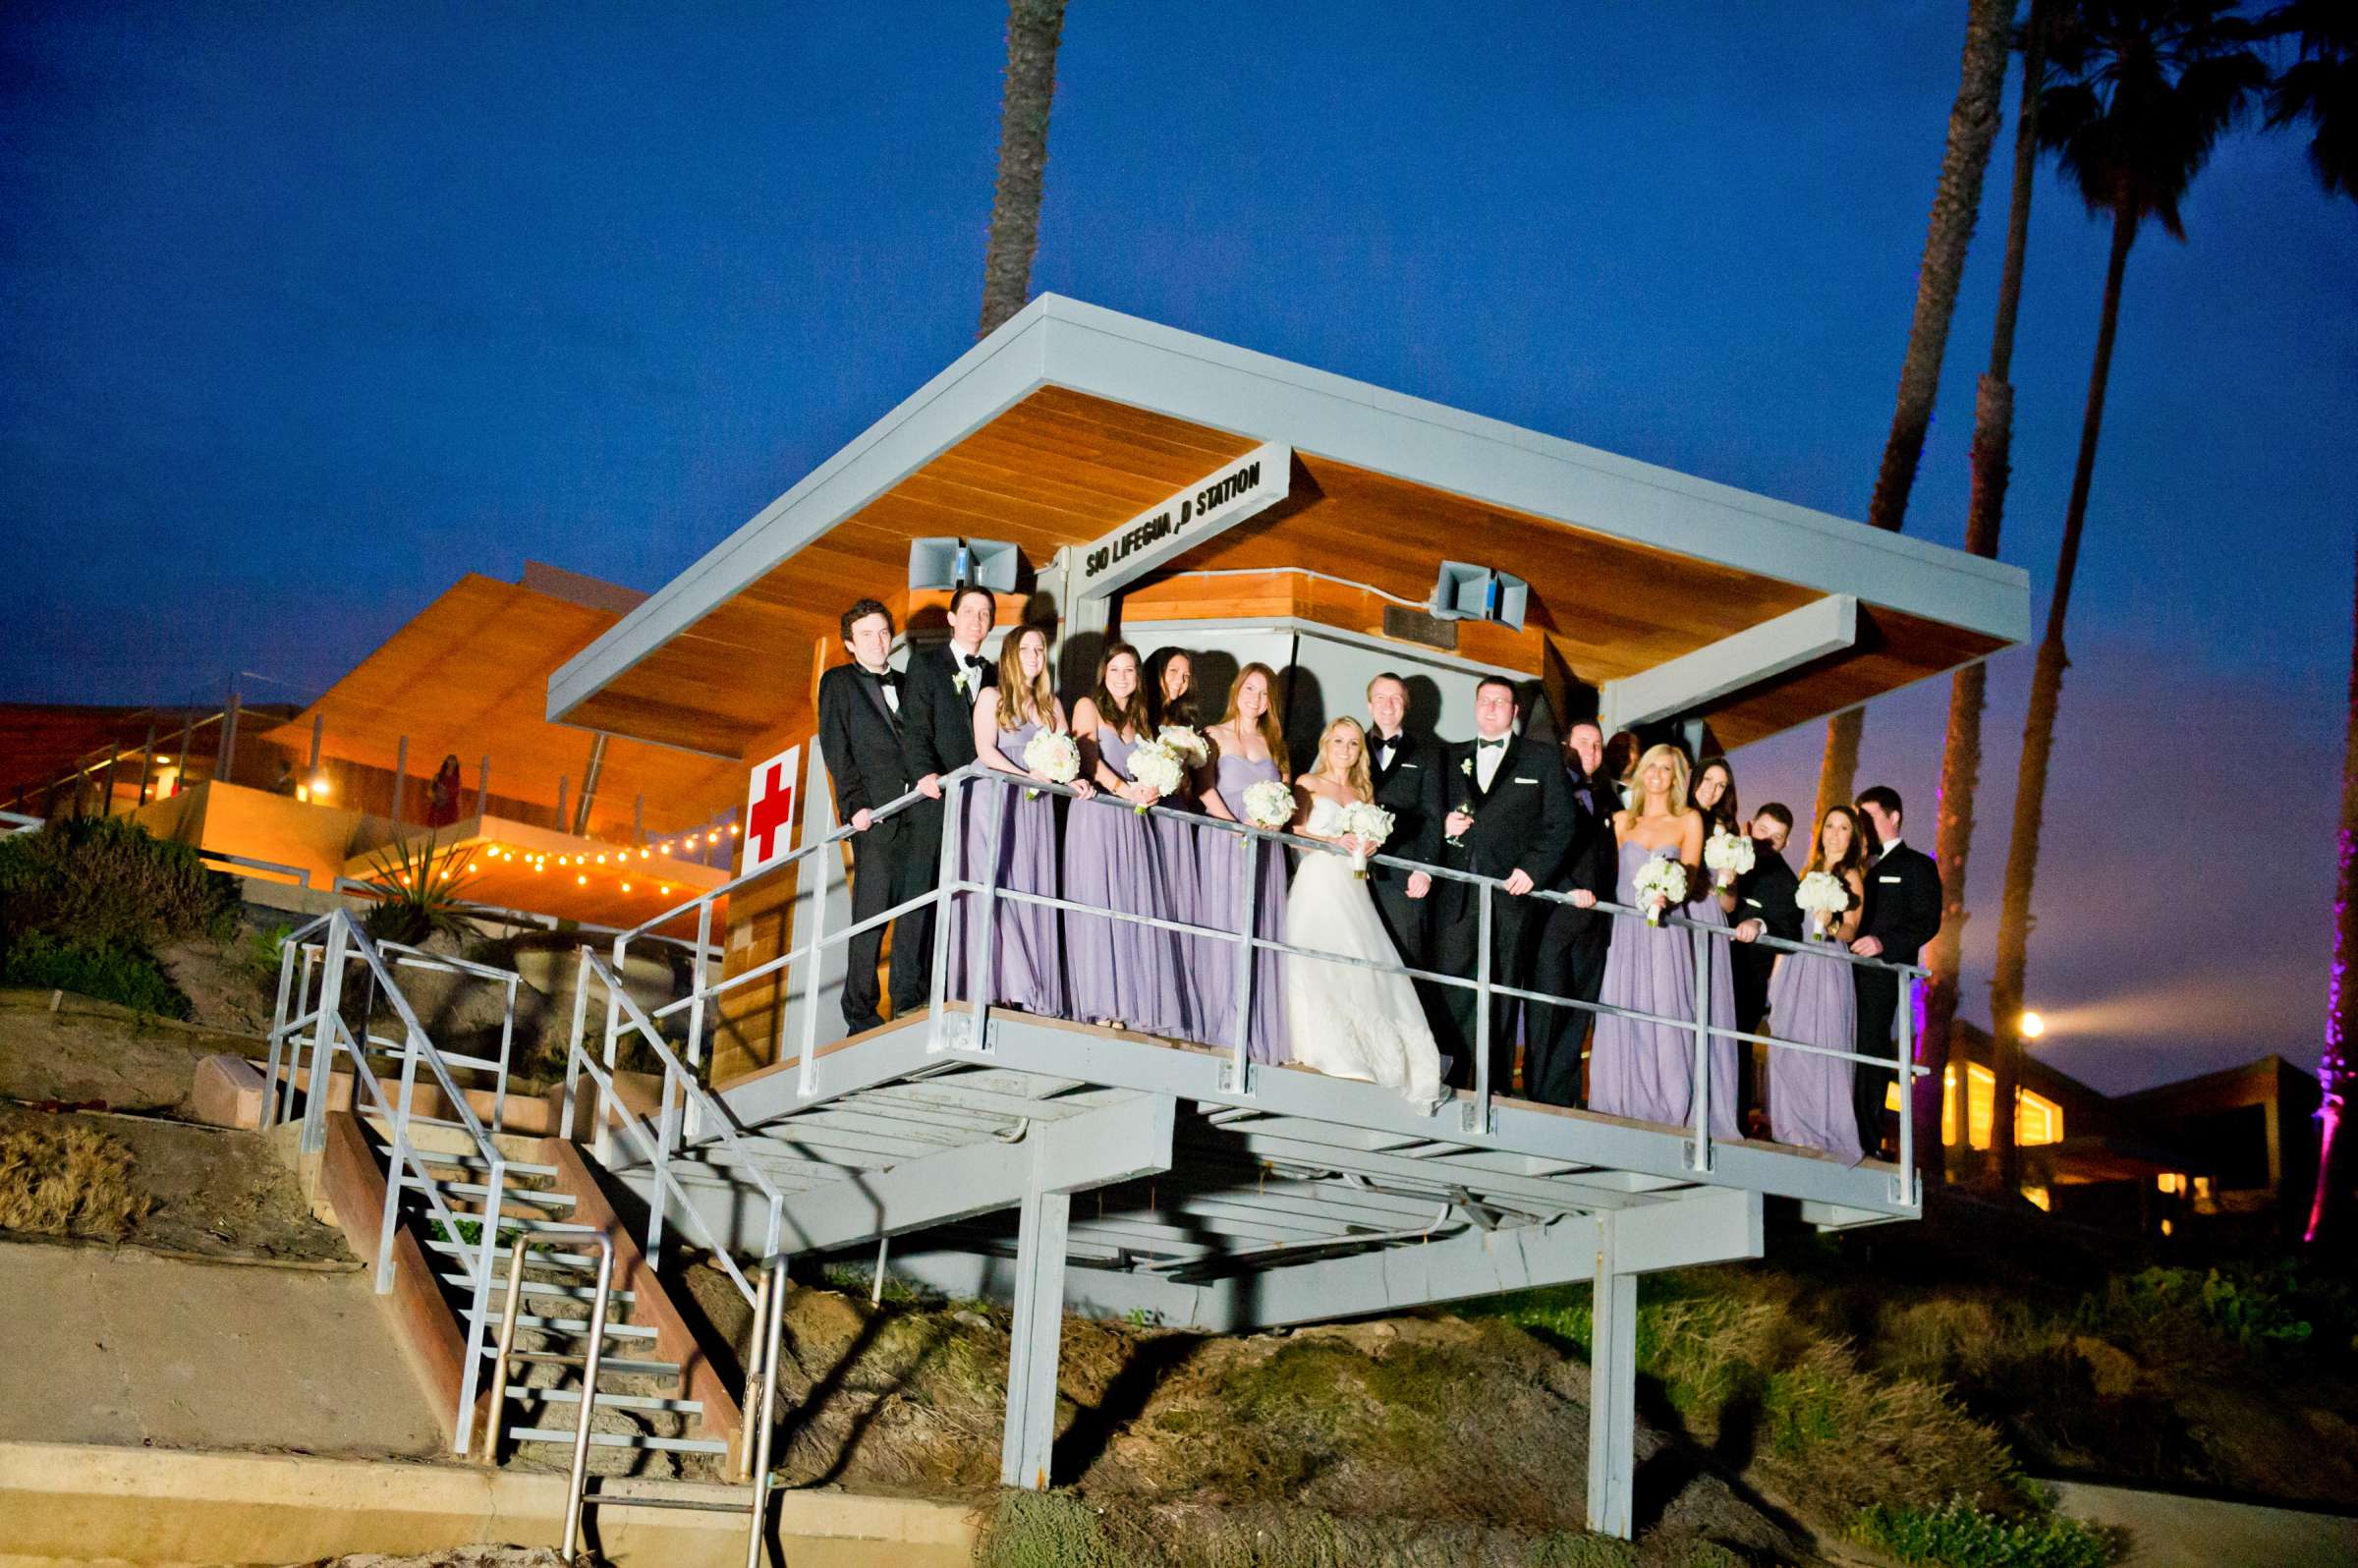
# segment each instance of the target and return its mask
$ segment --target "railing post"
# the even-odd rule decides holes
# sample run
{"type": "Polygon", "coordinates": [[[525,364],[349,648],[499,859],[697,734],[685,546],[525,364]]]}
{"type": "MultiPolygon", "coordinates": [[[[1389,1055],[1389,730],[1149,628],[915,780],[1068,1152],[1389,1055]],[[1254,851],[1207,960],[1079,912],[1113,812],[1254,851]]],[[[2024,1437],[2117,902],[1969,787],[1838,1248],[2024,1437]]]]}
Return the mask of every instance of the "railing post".
{"type": "Polygon", "coordinates": [[[490,1130],[495,1136],[503,1129],[505,1100],[508,1091],[516,997],[520,977],[512,975],[503,982],[504,997],[502,1030],[499,1048],[494,1106],[490,1130]]]}
{"type": "Polygon", "coordinates": [[[1914,1017],[1917,977],[1904,971],[1898,975],[1900,1001],[1896,1020],[1895,1062],[1898,1096],[1898,1169],[1894,1197],[1901,1204],[1919,1203],[1921,1196],[1914,1156],[1914,1017]]]}
{"type": "Polygon", "coordinates": [[[579,1552],[589,1449],[595,1410],[596,1381],[602,1356],[602,1343],[613,1270],[613,1253],[611,1240],[599,1235],[600,1253],[585,1353],[581,1405],[576,1423],[575,1445],[569,1474],[567,1509],[564,1521],[561,1550],[566,1561],[571,1562],[579,1552]]]}
{"type": "MultiPolygon", "coordinates": [[[[572,1015],[563,1098],[560,1115],[560,1137],[569,1143],[574,1140],[581,1063],[583,1059],[588,986],[591,973],[589,948],[585,945],[578,951],[576,995],[572,1015]]],[[[592,1130],[592,1138],[604,1126],[609,1110],[603,1082],[598,1085],[598,1107],[592,1130]]]]}
{"type": "Polygon", "coordinates": [[[963,817],[961,813],[966,780],[953,774],[948,780],[942,804],[943,821],[931,924],[933,935],[928,995],[930,1016],[929,1051],[937,1051],[951,1044],[951,1028],[946,1007],[948,951],[955,937],[950,916],[957,903],[954,886],[963,869],[963,817]]]}
{"type": "Polygon", "coordinates": [[[488,786],[490,759],[486,753],[479,757],[478,772],[477,815],[481,816],[488,813],[489,791],[488,786]]]}
{"type": "Polygon", "coordinates": [[[309,748],[306,768],[306,786],[319,767],[323,747],[324,712],[314,715],[309,748]]]}
{"type": "MultiPolygon", "coordinates": [[[[797,1095],[808,1098],[815,1090],[815,1058],[824,963],[823,939],[830,873],[841,854],[840,847],[823,843],[810,858],[814,873],[811,901],[810,940],[806,971],[802,1036],[797,1067],[797,1095]]],[[[791,980],[791,973],[781,976],[782,984],[791,980]]],[[[869,874],[870,868],[861,868],[857,874],[869,874]]]]}
{"type": "Polygon", "coordinates": [[[398,823],[402,818],[406,781],[409,737],[404,734],[398,737],[390,814],[392,820],[398,823]]]}
{"type": "Polygon", "coordinates": [[[1695,1029],[1694,1087],[1691,1098],[1693,1143],[1689,1162],[1690,1168],[1703,1173],[1712,1169],[1710,1131],[1711,1095],[1710,1052],[1712,945],[1709,930],[1699,923],[1689,927],[1694,950],[1695,991],[1695,1029]]]}
{"type": "Polygon", "coordinates": [[[758,1385],[749,1384],[742,1415],[754,1426],[748,1436],[753,1448],[750,1480],[752,1484],[747,1568],[760,1568],[763,1558],[765,1517],[769,1486],[769,1465],[775,1417],[776,1367],[782,1344],[784,1260],[773,1251],[764,1268],[763,1299],[769,1304],[766,1318],[758,1309],[756,1316],[757,1341],[752,1358],[758,1385]]]}
{"type": "Polygon", "coordinates": [[[240,700],[234,677],[229,686],[217,755],[215,777],[223,783],[233,782],[238,724],[240,713],[240,700]]]}
{"type": "MultiPolygon", "coordinates": [[[[621,1004],[618,993],[625,982],[625,959],[628,937],[618,934],[611,946],[610,974],[606,977],[607,996],[606,1024],[601,1055],[607,1082],[613,1083],[618,1064],[621,1004]]],[[[609,1121],[602,1098],[599,1123],[592,1131],[592,1147],[601,1149],[605,1148],[609,1121]]],[[[620,1105],[618,1093],[611,1112],[617,1118],[630,1116],[629,1107],[620,1105]]]]}
{"type": "Polygon", "coordinates": [[[141,764],[137,797],[137,806],[143,807],[147,802],[147,792],[152,774],[156,726],[152,711],[148,717],[141,755],[141,764]]]}
{"type": "MultiPolygon", "coordinates": [[[[304,1052],[301,1040],[297,1038],[287,1053],[285,1082],[283,1086],[274,1082],[269,1088],[269,1092],[280,1096],[280,1106],[275,1122],[282,1124],[292,1119],[294,1113],[297,1076],[304,1052]]],[[[297,1017],[309,1010],[312,975],[318,958],[318,944],[305,943],[303,949],[297,1017]]]]}
{"type": "MultiPolygon", "coordinates": [[[[308,1085],[302,1148],[305,1152],[315,1152],[324,1148],[324,1118],[330,1086],[333,1028],[338,1021],[343,978],[348,961],[349,915],[339,909],[331,918],[322,962],[321,999],[312,1038],[311,1065],[308,1085]]],[[[356,1111],[359,1081],[356,1075],[356,1111]]]]}
{"type": "Polygon", "coordinates": [[[555,830],[561,833],[569,831],[569,820],[567,814],[567,807],[569,784],[569,774],[560,773],[556,796],[555,830]]]}
{"type": "Polygon", "coordinates": [[[679,1131],[678,1116],[674,1104],[674,1092],[678,1076],[667,1066],[662,1076],[652,1166],[655,1173],[651,1189],[644,1254],[650,1267],[660,1268],[660,1252],[667,1202],[664,1179],[679,1131]]]}
{"type": "Polygon", "coordinates": [[[1489,1126],[1491,1092],[1491,1038],[1492,884],[1487,878],[1478,884],[1478,946],[1475,1001],[1477,1005],[1475,1039],[1475,1097],[1465,1114],[1467,1131],[1488,1133],[1489,1126]]]}
{"type": "MultiPolygon", "coordinates": [[[[703,1066],[705,1000],[705,956],[709,942],[713,904],[708,898],[701,902],[691,969],[692,985],[687,1058],[692,1074],[703,1066]]],[[[686,1129],[691,1142],[702,1136],[702,1104],[693,1098],[687,1106],[686,1129]]]]}
{"type": "MultiPolygon", "coordinates": [[[[374,1291],[381,1296],[393,1290],[393,1248],[398,1223],[400,1195],[408,1178],[406,1156],[409,1146],[409,1125],[414,1099],[418,1054],[416,1038],[405,1034],[400,1088],[391,1128],[386,1191],[374,1268],[374,1291]]],[[[365,1052],[366,1030],[365,1022],[361,1039],[352,1045],[357,1059],[365,1052]]],[[[464,1247],[464,1238],[454,1232],[448,1239],[455,1246],[464,1247]]],[[[357,1107],[359,1063],[356,1059],[356,1103],[357,1107]]]]}
{"type": "Polygon", "coordinates": [[[279,973],[270,1036],[266,1075],[257,1126],[262,1131],[273,1125],[273,1112],[279,1092],[278,1074],[290,1015],[288,1007],[293,981],[298,943],[291,939],[281,943],[279,973]]]}
{"type": "MultiPolygon", "coordinates": [[[[463,1370],[457,1415],[457,1451],[464,1455],[471,1434],[473,1410],[478,1388],[489,1317],[489,1295],[507,1163],[495,1145],[491,1144],[487,1174],[466,1338],[466,1364],[463,1370]]],[[[588,1354],[594,1366],[596,1336],[602,1332],[602,1313],[593,1313],[592,1343],[588,1354]]],[[[585,1378],[585,1410],[589,1407],[593,1378],[585,1378]]],[[[452,1238],[463,1246],[463,1238],[452,1238]]],[[[598,1306],[603,1304],[602,1288],[598,1306]]]]}
{"type": "Polygon", "coordinates": [[[1253,1092],[1249,1056],[1249,1041],[1255,952],[1252,940],[1256,924],[1260,838],[1239,826],[1241,870],[1235,904],[1238,935],[1233,983],[1232,1026],[1234,1036],[1226,1090],[1241,1096],[1253,1092]]]}

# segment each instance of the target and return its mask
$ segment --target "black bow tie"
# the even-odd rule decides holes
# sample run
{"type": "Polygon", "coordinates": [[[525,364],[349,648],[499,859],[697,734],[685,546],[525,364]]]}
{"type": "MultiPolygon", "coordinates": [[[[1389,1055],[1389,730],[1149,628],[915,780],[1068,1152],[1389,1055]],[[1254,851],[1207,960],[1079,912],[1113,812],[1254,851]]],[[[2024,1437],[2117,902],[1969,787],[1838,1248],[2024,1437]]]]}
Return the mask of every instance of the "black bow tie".
{"type": "Polygon", "coordinates": [[[889,669],[879,672],[868,670],[863,666],[860,671],[862,676],[872,683],[897,689],[901,679],[898,673],[889,669]]]}
{"type": "Polygon", "coordinates": [[[978,654],[966,654],[961,656],[963,663],[970,668],[980,670],[986,667],[986,661],[978,654]]]}
{"type": "Polygon", "coordinates": [[[1486,739],[1478,741],[1478,749],[1482,750],[1496,749],[1504,749],[1508,742],[1508,737],[1501,737],[1496,739],[1486,739]]]}

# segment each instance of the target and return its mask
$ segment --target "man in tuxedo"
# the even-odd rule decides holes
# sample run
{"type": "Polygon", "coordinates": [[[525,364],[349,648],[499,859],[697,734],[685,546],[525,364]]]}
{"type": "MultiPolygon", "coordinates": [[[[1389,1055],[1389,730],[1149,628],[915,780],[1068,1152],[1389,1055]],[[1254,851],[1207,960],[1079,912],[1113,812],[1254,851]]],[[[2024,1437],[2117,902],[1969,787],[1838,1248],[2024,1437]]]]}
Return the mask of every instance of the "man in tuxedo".
{"type": "MultiPolygon", "coordinates": [[[[1515,731],[1519,708],[1510,683],[1492,676],[1478,684],[1475,697],[1476,740],[1449,748],[1445,798],[1454,803],[1444,820],[1443,865],[1500,880],[1504,887],[1490,895],[1491,933],[1489,975],[1491,980],[1529,988],[1531,950],[1544,912],[1522,896],[1538,886],[1552,886],[1571,842],[1575,812],[1564,768],[1551,749],[1524,744],[1515,731]]],[[[1434,968],[1471,979],[1479,971],[1481,899],[1472,885],[1446,878],[1437,899],[1434,968]]],[[[1445,987],[1448,1081],[1456,1087],[1472,1087],[1477,1031],[1476,993],[1466,987],[1445,987]]],[[[1490,1084],[1494,1093],[1510,1091],[1517,999],[1493,996],[1489,1017],[1490,1084]]]]}
{"type": "MultiPolygon", "coordinates": [[[[906,812],[907,854],[915,860],[918,890],[930,890],[937,885],[944,821],[940,776],[976,760],[972,716],[978,692],[995,686],[995,668],[981,650],[995,621],[995,598],[988,589],[968,584],[953,590],[949,604],[950,641],[911,652],[903,682],[901,745],[907,772],[926,800],[906,812]]],[[[934,921],[931,907],[911,912],[895,924],[895,974],[901,952],[907,947],[921,974],[929,977],[934,921]]]]}
{"type": "MultiPolygon", "coordinates": [[[[930,859],[913,853],[908,812],[874,822],[871,811],[908,792],[913,782],[903,755],[902,680],[888,665],[894,631],[890,613],[879,601],[864,597],[842,613],[841,638],[854,662],[829,669],[821,678],[818,694],[818,740],[834,790],[838,817],[855,829],[852,898],[853,920],[864,920],[922,893],[929,884],[930,859]]],[[[879,1026],[876,967],[884,929],[879,925],[850,939],[841,1002],[848,1029],[853,1035],[879,1026]]],[[[895,939],[889,988],[896,1017],[924,1007],[930,978],[919,944],[895,939]]]]}
{"type": "MultiPolygon", "coordinates": [[[[1374,678],[1366,694],[1370,717],[1368,748],[1375,803],[1393,814],[1395,828],[1380,852],[1423,863],[1437,864],[1441,851],[1441,819],[1444,813],[1444,750],[1431,739],[1410,735],[1405,728],[1409,693],[1402,678],[1388,671],[1374,678]]],[[[1372,864],[1368,881],[1381,920],[1403,962],[1417,968],[1430,967],[1430,874],[1372,864]]]]}
{"type": "MultiPolygon", "coordinates": [[[[1936,936],[1941,923],[1943,896],[1937,866],[1932,859],[1902,842],[1902,801],[1895,791],[1880,784],[1861,793],[1856,804],[1878,847],[1867,871],[1861,924],[1850,949],[1857,955],[1904,964],[1915,964],[1922,947],[1936,936]]],[[[1858,1009],[1856,1048],[1861,1054],[1890,1059],[1893,1049],[1893,1028],[1901,998],[1900,978],[1887,972],[1854,965],[1858,1009]]],[[[1895,1070],[1860,1067],[1855,1079],[1856,1108],[1862,1148],[1872,1155],[1881,1147],[1885,1100],[1895,1070]]]]}
{"type": "MultiPolygon", "coordinates": [[[[1749,827],[1755,846],[1755,866],[1737,877],[1733,890],[1735,905],[1731,973],[1737,1029],[1748,1034],[1760,1034],[1767,1019],[1768,983],[1779,950],[1754,945],[1763,934],[1795,942],[1801,939],[1803,921],[1795,898],[1799,881],[1784,854],[1793,825],[1791,811],[1772,801],[1756,810],[1749,827]]],[[[1740,1083],[1740,1124],[1748,1126],[1765,1107],[1766,1047],[1747,1044],[1740,1049],[1749,1066],[1740,1083]]]]}
{"type": "MultiPolygon", "coordinates": [[[[1618,868],[1617,839],[1611,816],[1619,805],[1617,794],[1601,775],[1604,741],[1598,723],[1587,719],[1571,725],[1564,742],[1564,774],[1575,816],[1571,844],[1550,889],[1564,894],[1583,889],[1607,902],[1615,897],[1618,868]]],[[[1533,961],[1534,990],[1595,1002],[1600,995],[1612,920],[1604,910],[1550,903],[1533,961]]],[[[1533,1004],[1526,1028],[1525,1089],[1528,1098],[1570,1107],[1579,1101],[1583,1050],[1594,1017],[1588,1010],[1552,1004],[1533,1004]]]]}

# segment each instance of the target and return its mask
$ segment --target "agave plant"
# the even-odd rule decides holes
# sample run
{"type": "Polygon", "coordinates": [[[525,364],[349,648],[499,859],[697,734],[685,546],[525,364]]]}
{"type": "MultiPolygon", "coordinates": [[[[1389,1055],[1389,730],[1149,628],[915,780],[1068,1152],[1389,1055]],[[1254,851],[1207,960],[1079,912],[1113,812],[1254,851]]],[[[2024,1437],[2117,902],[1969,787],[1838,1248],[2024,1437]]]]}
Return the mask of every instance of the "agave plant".
{"type": "Polygon", "coordinates": [[[369,937],[414,945],[438,932],[461,940],[480,934],[469,917],[471,907],[462,896],[475,880],[472,849],[454,848],[437,856],[431,843],[414,852],[408,842],[394,842],[376,855],[367,886],[379,900],[363,921],[369,937]]]}

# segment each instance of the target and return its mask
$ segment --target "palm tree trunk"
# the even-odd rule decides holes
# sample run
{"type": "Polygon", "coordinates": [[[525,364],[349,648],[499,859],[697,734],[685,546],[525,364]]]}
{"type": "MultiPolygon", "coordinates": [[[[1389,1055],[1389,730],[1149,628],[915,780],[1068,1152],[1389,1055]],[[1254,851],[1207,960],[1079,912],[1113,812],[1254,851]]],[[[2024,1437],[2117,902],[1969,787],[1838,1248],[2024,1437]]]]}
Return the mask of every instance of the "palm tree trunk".
{"type": "MultiPolygon", "coordinates": [[[[1981,761],[1981,732],[1986,703],[1986,667],[1978,660],[1953,675],[1938,794],[1936,855],[1945,895],[1941,926],[1927,956],[1929,979],[1919,1057],[1929,1073],[1916,1084],[1911,1103],[1919,1167],[1929,1180],[1944,1180],[1946,1161],[1941,1136],[1943,1099],[1953,1025],[1959,998],[1968,865],[1981,761]]],[[[1985,558],[1996,557],[2009,476],[2013,391],[2008,378],[2023,278],[2029,218],[2036,174],[2038,106],[2045,74],[2044,16],[2047,0],[2033,0],[2023,41],[2023,78],[2017,123],[2006,248],[1988,369],[1978,383],[1966,549],[1985,558]]]]}
{"type": "Polygon", "coordinates": [[[2022,1157],[2015,1136],[2015,1102],[2020,1084],[2023,1044],[2020,1031],[2035,882],[2046,793],[2064,670],[2068,663],[2063,633],[2076,568],[2103,416],[2125,266],[2140,221],[2138,206],[2124,192],[2113,207],[2114,226],[2081,438],[2047,622],[2034,672],[2019,768],[1991,997],[1994,1086],[1993,1144],[2002,1193],[2019,1190],[2022,1157]]]}
{"type": "Polygon", "coordinates": [[[2311,1244],[2340,1241],[2345,1218],[2347,1141],[2338,1138],[2348,1082],[2347,1047],[2358,1031],[2358,986],[2350,983],[2350,966],[2358,960],[2358,630],[2354,630],[2352,666],[2345,730],[2345,758],[2337,847],[2336,919],[2333,961],[2330,973],[2325,1040],[2319,1070],[2322,1091],[2318,1180],[2304,1239],[2311,1244]]]}
{"type": "Polygon", "coordinates": [[[985,337],[1024,307],[1028,300],[1043,190],[1049,121],[1065,0],[1010,0],[1001,133],[995,194],[986,253],[983,298],[978,337],[985,337]]]}
{"type": "MultiPolygon", "coordinates": [[[[1867,515],[1870,525],[1895,532],[1902,527],[1937,395],[1945,345],[1980,202],[1989,154],[1999,122],[2014,0],[1970,0],[1959,91],[1952,106],[1944,154],[1931,213],[1908,347],[1903,362],[1895,410],[1867,515]]],[[[1852,708],[1829,719],[1819,783],[1816,820],[1831,806],[1851,800],[1864,711],[1852,708]]]]}

